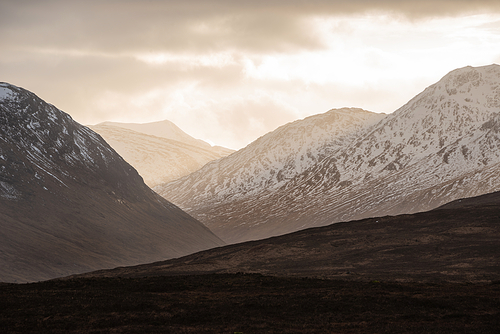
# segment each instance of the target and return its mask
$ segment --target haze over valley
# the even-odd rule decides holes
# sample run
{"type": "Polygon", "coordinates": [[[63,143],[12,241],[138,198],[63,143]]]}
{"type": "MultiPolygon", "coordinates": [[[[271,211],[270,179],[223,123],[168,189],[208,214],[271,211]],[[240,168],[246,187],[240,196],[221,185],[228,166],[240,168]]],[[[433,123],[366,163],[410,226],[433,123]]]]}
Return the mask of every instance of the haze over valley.
{"type": "Polygon", "coordinates": [[[233,150],[215,146],[189,136],[171,122],[166,121],[145,124],[123,123],[117,123],[107,122],[95,125],[90,127],[104,138],[122,157],[139,171],[146,184],[150,187],[178,179],[197,170],[210,161],[229,155],[233,150]]]}

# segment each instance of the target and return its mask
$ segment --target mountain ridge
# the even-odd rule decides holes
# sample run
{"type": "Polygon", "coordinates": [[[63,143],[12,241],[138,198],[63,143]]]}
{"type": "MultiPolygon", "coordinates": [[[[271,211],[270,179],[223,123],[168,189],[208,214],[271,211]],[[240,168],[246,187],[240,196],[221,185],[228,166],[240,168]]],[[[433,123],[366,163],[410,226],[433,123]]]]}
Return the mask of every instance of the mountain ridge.
{"type": "MultiPolygon", "coordinates": [[[[210,163],[202,169],[170,184],[155,187],[155,191],[162,195],[168,194],[173,201],[178,200],[177,195],[168,192],[178,187],[190,188],[189,194],[195,198],[194,208],[197,202],[210,203],[229,197],[246,197],[261,192],[263,188],[278,188],[285,182],[301,172],[310,164],[315,162],[335,150],[345,141],[363,126],[370,124],[385,115],[372,113],[358,108],[341,108],[286,124],[256,140],[243,149],[226,158],[210,163]],[[209,179],[209,185],[202,183],[204,178],[209,179]],[[208,186],[210,190],[205,190],[208,186]]],[[[185,208],[193,206],[180,200],[185,208]]]]}
{"type": "Polygon", "coordinates": [[[196,146],[208,149],[212,146],[203,140],[194,138],[185,132],[172,122],[168,120],[159,121],[146,123],[128,123],[107,121],[89,127],[98,126],[111,126],[118,127],[162,138],[175,140],[195,146],[196,146]]]}

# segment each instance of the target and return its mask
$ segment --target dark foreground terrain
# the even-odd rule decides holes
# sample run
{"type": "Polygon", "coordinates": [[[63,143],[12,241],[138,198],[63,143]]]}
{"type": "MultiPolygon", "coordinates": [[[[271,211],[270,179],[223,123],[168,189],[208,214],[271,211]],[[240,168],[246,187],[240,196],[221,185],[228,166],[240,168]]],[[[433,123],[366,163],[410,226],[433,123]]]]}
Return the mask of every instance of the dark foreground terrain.
{"type": "Polygon", "coordinates": [[[393,283],[374,281],[366,282],[274,277],[257,274],[213,274],[209,275],[135,278],[80,278],[19,285],[11,284],[0,285],[0,328],[2,333],[31,332],[70,333],[102,333],[107,332],[153,333],[382,333],[498,333],[500,329],[500,282],[482,284],[438,283],[393,283]]]}

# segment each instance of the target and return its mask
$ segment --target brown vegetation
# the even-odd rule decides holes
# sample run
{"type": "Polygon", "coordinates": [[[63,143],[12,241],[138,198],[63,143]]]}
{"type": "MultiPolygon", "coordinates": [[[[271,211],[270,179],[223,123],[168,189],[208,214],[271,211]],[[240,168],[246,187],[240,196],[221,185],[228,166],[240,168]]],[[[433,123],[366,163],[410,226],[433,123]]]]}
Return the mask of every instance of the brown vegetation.
{"type": "Polygon", "coordinates": [[[207,275],[136,278],[83,278],[18,285],[0,285],[0,327],[3,333],[48,332],[53,333],[107,333],[111,332],[142,333],[380,333],[493,333],[500,329],[500,283],[468,284],[449,283],[431,284],[371,282],[352,282],[303,278],[283,278],[264,276],[257,274],[215,274],[207,275]]]}

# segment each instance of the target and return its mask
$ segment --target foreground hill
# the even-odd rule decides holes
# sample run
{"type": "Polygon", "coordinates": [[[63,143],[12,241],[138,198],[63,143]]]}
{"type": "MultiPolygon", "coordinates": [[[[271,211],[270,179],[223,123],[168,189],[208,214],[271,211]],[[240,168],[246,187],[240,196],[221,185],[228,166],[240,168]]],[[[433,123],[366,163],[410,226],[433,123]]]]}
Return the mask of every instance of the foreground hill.
{"type": "Polygon", "coordinates": [[[159,196],[146,186],[134,168],[127,163],[96,133],[72,120],[70,116],[24,89],[5,83],[0,84],[0,282],[29,281],[42,280],[86,271],[147,262],[184,255],[223,244],[221,240],[195,219],[159,196]]]}
{"type": "Polygon", "coordinates": [[[409,215],[389,216],[335,224],[327,226],[307,229],[278,237],[232,245],[205,251],[176,259],[131,267],[88,273],[77,277],[139,277],[163,275],[182,275],[224,273],[258,273],[268,275],[310,277],[364,281],[377,280],[407,282],[494,282],[500,280],[500,269],[498,265],[500,229],[500,193],[493,193],[479,197],[461,200],[431,211],[409,215]]]}
{"type": "Polygon", "coordinates": [[[361,333],[496,333],[500,327],[500,271],[498,266],[499,238],[500,192],[475,198],[460,200],[426,213],[337,224],[305,230],[283,236],[205,251],[178,259],[146,265],[96,272],[83,275],[31,284],[0,284],[0,328],[8,332],[50,332],[59,333],[108,332],[209,333],[361,333]],[[311,274],[324,279],[310,278],[311,274]]]}
{"type": "MultiPolygon", "coordinates": [[[[333,135],[323,144],[335,147],[323,156],[312,153],[311,163],[297,173],[289,173],[284,164],[283,169],[288,177],[278,183],[261,182],[258,187],[248,191],[248,186],[260,181],[257,173],[246,173],[246,166],[230,172],[208,165],[199,172],[177,181],[156,188],[159,193],[199,219],[224,240],[231,243],[264,238],[315,226],[322,226],[335,222],[429,210],[458,198],[474,196],[500,190],[500,65],[491,65],[482,67],[466,67],[452,71],[435,84],[430,86],[398,110],[381,119],[377,124],[362,127],[354,133],[333,135]]],[[[248,152],[253,154],[247,161],[263,159],[259,152],[248,152]]],[[[302,161],[302,155],[296,154],[291,161],[302,161]]],[[[285,145],[273,147],[273,152],[280,152],[285,145]]],[[[274,174],[281,174],[279,169],[274,174]]]]}
{"type": "Polygon", "coordinates": [[[148,186],[153,187],[159,184],[172,181],[189,174],[199,169],[209,162],[228,155],[234,151],[220,147],[213,147],[202,141],[194,139],[183,132],[172,123],[167,121],[153,123],[139,124],[115,123],[107,122],[89,127],[100,134],[106,141],[115,150],[138,171],[148,186]],[[149,129],[148,125],[156,125],[149,129]],[[129,128],[137,129],[131,131],[129,128]],[[165,130],[161,131],[164,126],[165,130]]]}

